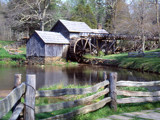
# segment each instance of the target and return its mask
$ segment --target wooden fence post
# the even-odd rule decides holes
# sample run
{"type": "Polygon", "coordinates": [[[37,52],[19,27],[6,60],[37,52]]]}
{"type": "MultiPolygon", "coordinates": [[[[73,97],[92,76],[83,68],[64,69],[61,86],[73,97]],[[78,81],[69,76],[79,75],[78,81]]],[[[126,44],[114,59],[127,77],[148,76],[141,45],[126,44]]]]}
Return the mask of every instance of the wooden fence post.
{"type": "Polygon", "coordinates": [[[114,73],[110,73],[109,76],[109,82],[110,82],[109,86],[109,90],[110,90],[109,94],[111,98],[111,103],[110,104],[111,110],[112,108],[115,112],[117,109],[117,95],[116,86],[117,78],[117,74],[115,71],[114,73]]]}
{"type": "Polygon", "coordinates": [[[103,80],[107,80],[107,76],[106,72],[103,72],[103,80]]]}
{"type": "MultiPolygon", "coordinates": [[[[105,72],[103,72],[103,79],[104,81],[107,80],[107,73],[105,72]]],[[[105,94],[105,98],[108,97],[108,94],[105,94]]],[[[105,86],[104,87],[105,90],[108,86],[109,85],[105,86]]]]}
{"type": "Polygon", "coordinates": [[[25,101],[25,111],[24,115],[25,114],[24,116],[25,120],[35,120],[35,100],[36,86],[36,75],[27,74],[26,77],[26,84],[27,88],[26,86],[25,101]]]}
{"type": "MultiPolygon", "coordinates": [[[[17,87],[21,84],[21,74],[15,74],[14,77],[14,85],[13,89],[17,87]]],[[[14,111],[16,107],[21,101],[20,99],[18,102],[17,100],[17,102],[12,109],[12,113],[14,111]]]]}
{"type": "Polygon", "coordinates": [[[17,87],[21,84],[21,74],[15,74],[14,79],[14,85],[13,89],[17,87]]]}

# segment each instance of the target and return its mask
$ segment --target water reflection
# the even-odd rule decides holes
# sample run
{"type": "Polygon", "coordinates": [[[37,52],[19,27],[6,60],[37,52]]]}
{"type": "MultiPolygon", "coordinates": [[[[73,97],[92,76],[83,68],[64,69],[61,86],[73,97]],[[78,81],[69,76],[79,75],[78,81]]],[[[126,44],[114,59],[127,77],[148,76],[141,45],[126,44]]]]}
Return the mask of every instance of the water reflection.
{"type": "Polygon", "coordinates": [[[145,81],[160,80],[160,75],[152,73],[148,73],[144,72],[145,73],[130,70],[114,68],[115,67],[90,66],[92,65],[79,65],[81,66],[71,67],[66,67],[50,66],[34,67],[36,66],[17,67],[0,67],[0,90],[4,90],[11,89],[13,88],[14,74],[18,73],[22,74],[22,81],[25,81],[25,78],[26,74],[36,74],[37,81],[37,89],[46,86],[48,86],[60,84],[66,85],[70,84],[81,85],[85,85],[87,84],[92,85],[101,81],[103,81],[103,71],[105,71],[108,73],[113,72],[117,72],[118,74],[118,80],[124,80],[141,81],[145,81]]]}
{"type": "Polygon", "coordinates": [[[43,87],[46,86],[61,84],[65,85],[65,86],[69,84],[81,85],[85,85],[87,84],[91,85],[96,83],[102,81],[102,73],[101,72],[95,69],[95,70],[90,67],[86,66],[70,67],[60,67],[46,66],[48,67],[40,68],[34,67],[36,68],[31,67],[27,67],[26,71],[27,71],[28,74],[36,74],[37,78],[37,88],[43,87]],[[99,74],[101,73],[101,75],[99,74]]]}

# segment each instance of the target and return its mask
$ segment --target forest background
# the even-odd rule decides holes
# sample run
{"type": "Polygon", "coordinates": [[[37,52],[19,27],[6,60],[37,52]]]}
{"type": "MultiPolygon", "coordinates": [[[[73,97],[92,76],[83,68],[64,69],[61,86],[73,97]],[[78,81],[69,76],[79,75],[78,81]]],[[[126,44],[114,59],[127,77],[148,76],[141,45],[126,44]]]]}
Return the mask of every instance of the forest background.
{"type": "Polygon", "coordinates": [[[86,22],[91,28],[97,28],[97,24],[101,24],[103,28],[112,34],[138,35],[142,36],[151,37],[155,37],[159,36],[160,32],[159,25],[159,16],[160,12],[159,5],[160,4],[158,0],[129,0],[131,1],[125,0],[0,0],[0,40],[19,40],[23,38],[27,38],[36,30],[47,30],[49,31],[58,19],[62,19],[86,22]]]}

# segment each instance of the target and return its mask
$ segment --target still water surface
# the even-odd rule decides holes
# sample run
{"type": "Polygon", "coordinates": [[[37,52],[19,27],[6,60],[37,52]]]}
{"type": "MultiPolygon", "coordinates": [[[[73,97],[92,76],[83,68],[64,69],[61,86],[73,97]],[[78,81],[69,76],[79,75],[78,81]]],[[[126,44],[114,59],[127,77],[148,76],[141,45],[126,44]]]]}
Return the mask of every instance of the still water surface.
{"type": "Polygon", "coordinates": [[[37,67],[33,66],[17,67],[9,67],[11,66],[0,67],[0,90],[8,90],[13,88],[14,78],[14,74],[18,73],[22,74],[22,81],[25,81],[25,78],[26,74],[36,74],[36,87],[37,89],[45,86],[48,86],[60,84],[67,85],[71,84],[80,85],[84,85],[89,84],[87,85],[92,85],[101,81],[103,81],[103,71],[106,71],[107,73],[112,72],[117,72],[118,74],[118,80],[123,80],[142,81],[147,81],[160,80],[160,75],[152,73],[148,73],[144,72],[144,73],[131,70],[115,68],[115,67],[92,66],[90,66],[92,65],[78,65],[80,66],[68,67],[49,66],[37,67]]]}

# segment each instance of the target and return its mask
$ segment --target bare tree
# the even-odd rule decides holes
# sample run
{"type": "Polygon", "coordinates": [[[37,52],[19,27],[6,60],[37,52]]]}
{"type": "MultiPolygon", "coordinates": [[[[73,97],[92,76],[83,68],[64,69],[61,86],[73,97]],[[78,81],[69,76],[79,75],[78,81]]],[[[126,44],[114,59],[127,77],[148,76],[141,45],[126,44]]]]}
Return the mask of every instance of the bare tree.
{"type": "Polygon", "coordinates": [[[141,50],[144,51],[145,49],[145,43],[146,45],[145,37],[152,37],[156,35],[158,28],[157,30],[156,17],[156,11],[155,6],[146,0],[134,0],[132,1],[131,10],[131,20],[130,25],[131,23],[130,32],[131,34],[138,35],[142,36],[141,45],[141,50]]]}
{"type": "Polygon", "coordinates": [[[34,29],[37,29],[44,30],[46,25],[55,19],[55,17],[53,17],[54,12],[49,11],[48,9],[51,3],[51,0],[17,0],[11,0],[8,4],[8,10],[7,14],[8,20],[7,22],[11,25],[11,28],[15,31],[20,31],[20,32],[24,31],[28,31],[28,33],[32,33],[34,29]]]}
{"type": "Polygon", "coordinates": [[[1,25],[0,30],[0,40],[11,40],[11,31],[9,27],[9,25],[8,27],[5,23],[5,16],[6,4],[2,1],[0,0],[0,27],[1,25]]]}

